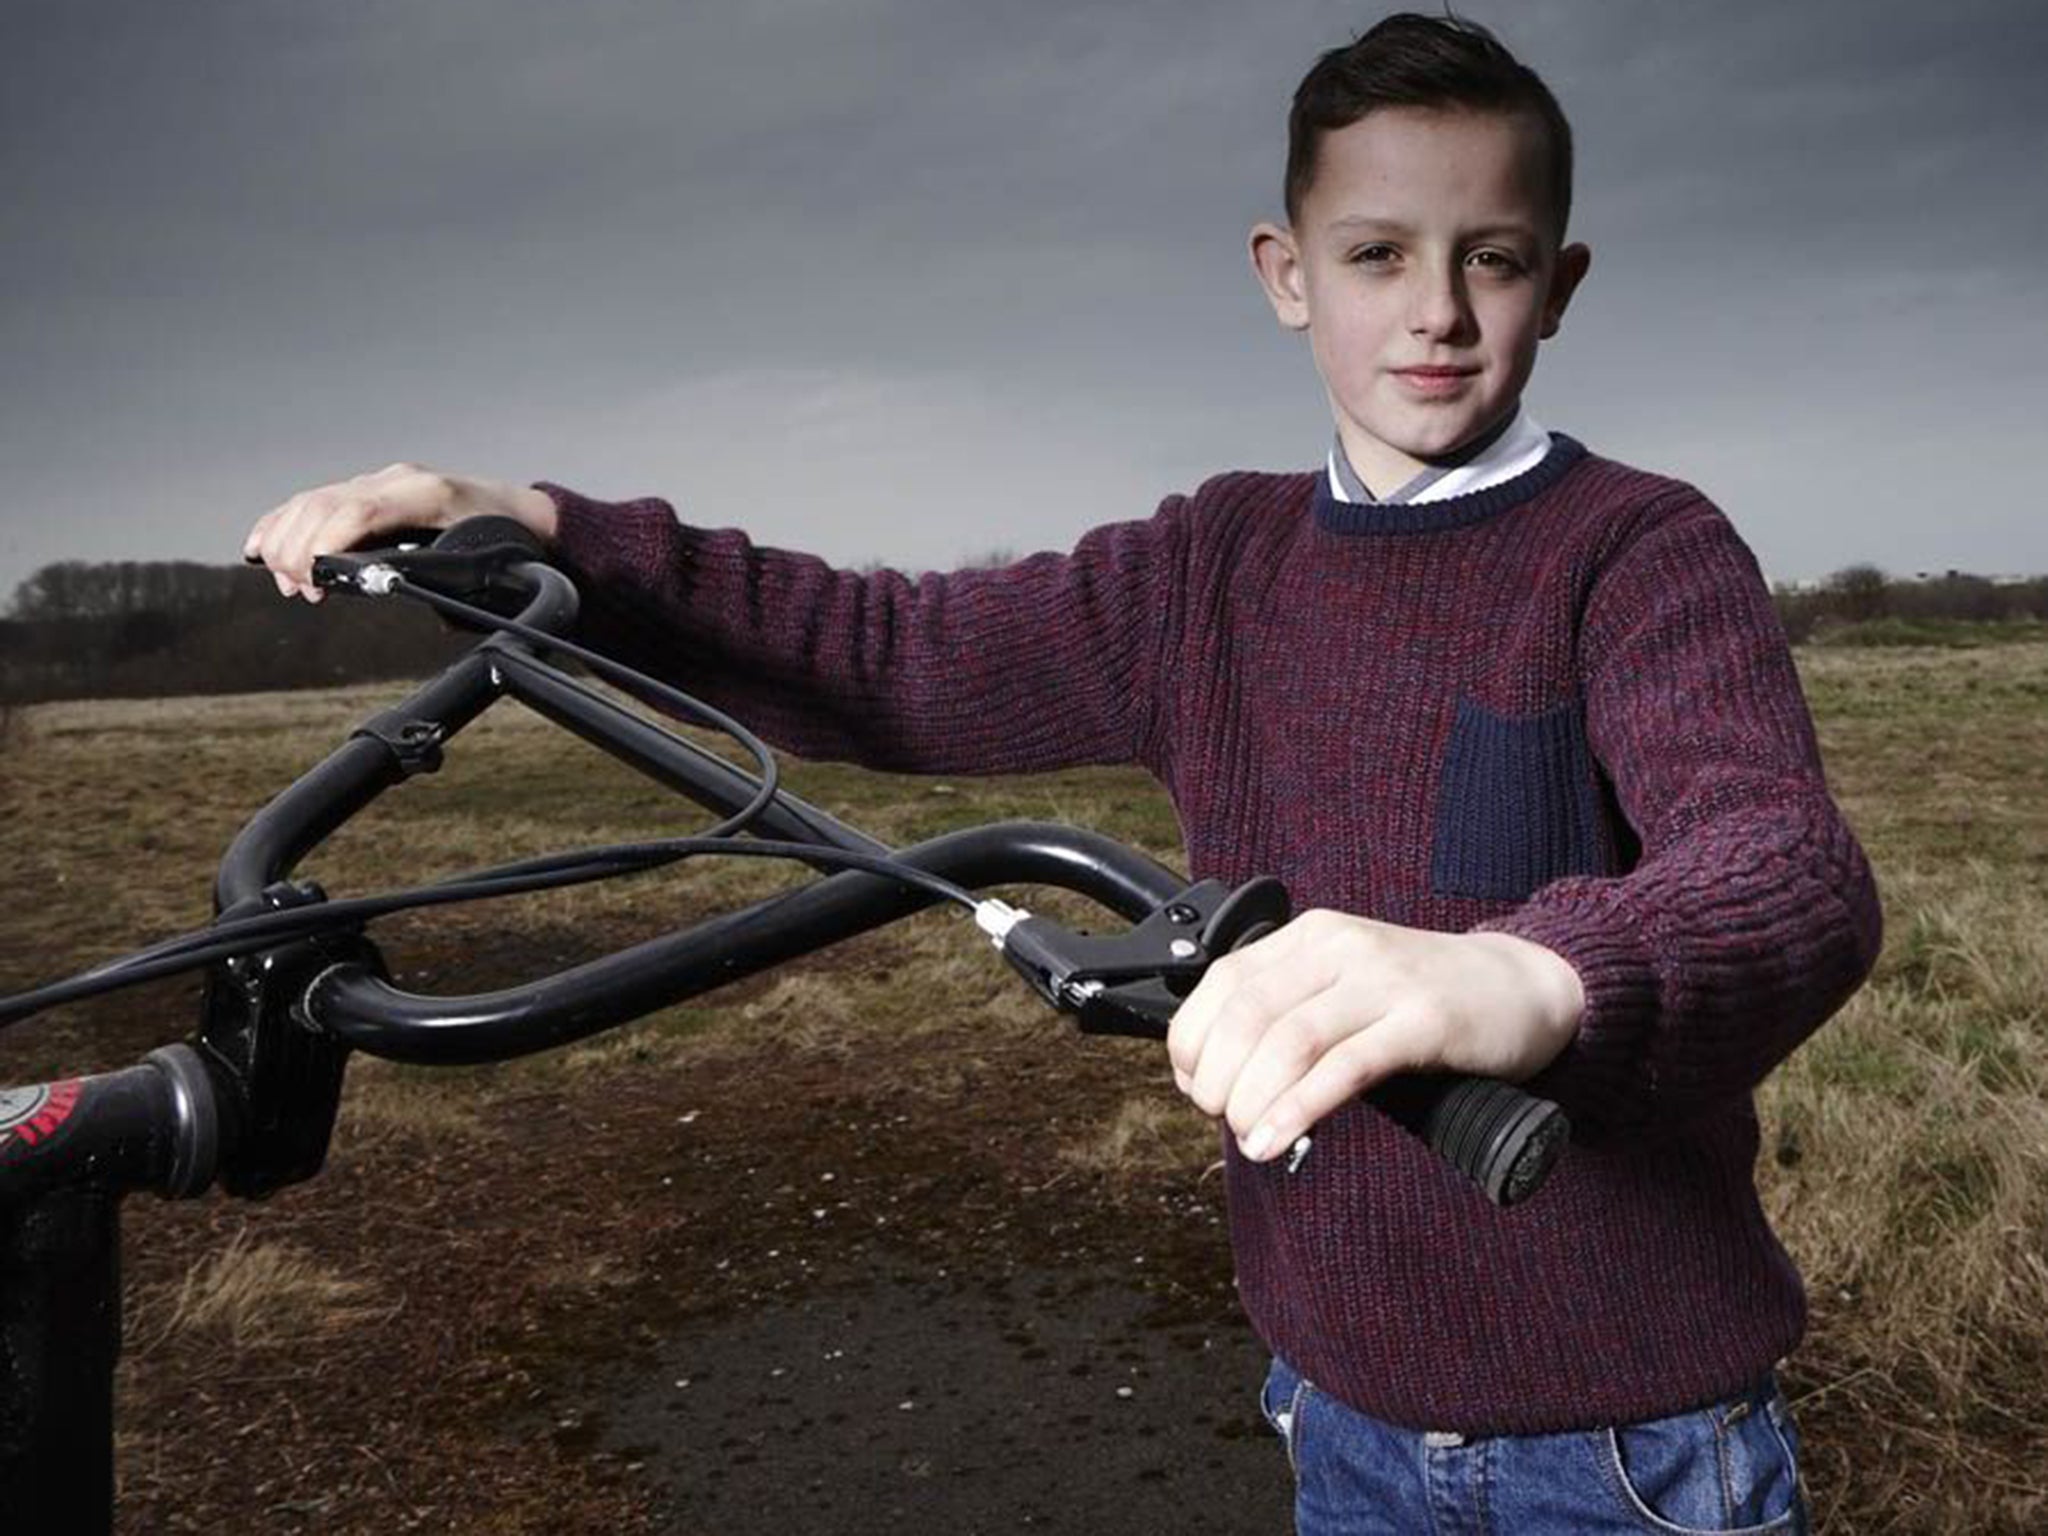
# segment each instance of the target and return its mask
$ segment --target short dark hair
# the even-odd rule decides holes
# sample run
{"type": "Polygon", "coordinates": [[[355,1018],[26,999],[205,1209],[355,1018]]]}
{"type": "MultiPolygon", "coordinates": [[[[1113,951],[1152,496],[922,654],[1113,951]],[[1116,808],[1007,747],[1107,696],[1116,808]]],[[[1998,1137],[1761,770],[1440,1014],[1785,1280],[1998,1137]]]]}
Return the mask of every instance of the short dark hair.
{"type": "Polygon", "coordinates": [[[1315,177],[1322,136],[1347,126],[1382,107],[1458,108],[1505,115],[1527,113],[1542,123],[1548,142],[1548,170],[1558,238],[1562,242],[1570,210],[1572,186],[1572,143],[1569,125],[1553,94],[1537,74],[1514,57],[1485,26],[1459,17],[1401,13],[1389,16],[1350,43],[1323,53],[1297,86],[1289,116],[1289,146],[1285,182],[1285,205],[1290,222],[1298,223],[1303,203],[1315,177]]]}

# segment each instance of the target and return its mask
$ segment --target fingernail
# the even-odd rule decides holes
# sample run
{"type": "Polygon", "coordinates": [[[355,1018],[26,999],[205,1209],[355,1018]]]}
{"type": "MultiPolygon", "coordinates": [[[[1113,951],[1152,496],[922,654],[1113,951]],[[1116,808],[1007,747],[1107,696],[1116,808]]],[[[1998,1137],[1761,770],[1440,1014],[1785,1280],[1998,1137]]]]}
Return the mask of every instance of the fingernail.
{"type": "Polygon", "coordinates": [[[1261,1124],[1240,1142],[1240,1148],[1245,1156],[1255,1161],[1262,1159],[1274,1144],[1275,1136],[1272,1126],[1268,1124],[1261,1124]]]}

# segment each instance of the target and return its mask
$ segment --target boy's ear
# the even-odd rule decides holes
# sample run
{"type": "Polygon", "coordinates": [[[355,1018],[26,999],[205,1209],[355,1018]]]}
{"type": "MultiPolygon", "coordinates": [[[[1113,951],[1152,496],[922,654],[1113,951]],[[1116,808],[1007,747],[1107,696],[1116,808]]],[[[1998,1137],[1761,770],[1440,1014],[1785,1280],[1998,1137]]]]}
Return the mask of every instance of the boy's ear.
{"type": "Polygon", "coordinates": [[[1281,326],[1299,332],[1308,328],[1310,317],[1305,288],[1305,276],[1294,234],[1288,227],[1261,221],[1253,227],[1249,236],[1249,254],[1254,271],[1281,326]]]}
{"type": "Polygon", "coordinates": [[[1566,309],[1590,267],[1590,248],[1582,242],[1563,247],[1554,266],[1548,292],[1545,298],[1539,339],[1549,339],[1557,333],[1566,309]]]}

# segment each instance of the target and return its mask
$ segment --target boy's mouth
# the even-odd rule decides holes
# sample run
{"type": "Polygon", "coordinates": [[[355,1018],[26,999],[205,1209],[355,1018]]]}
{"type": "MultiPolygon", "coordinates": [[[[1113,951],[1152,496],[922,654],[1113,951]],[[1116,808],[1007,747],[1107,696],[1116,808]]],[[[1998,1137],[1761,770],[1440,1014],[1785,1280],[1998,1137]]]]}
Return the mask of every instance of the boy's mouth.
{"type": "Polygon", "coordinates": [[[1421,366],[1392,370],[1396,378],[1400,379],[1410,390],[1428,397],[1448,396],[1457,393],[1479,372],[1477,368],[1449,366],[1421,366]]]}

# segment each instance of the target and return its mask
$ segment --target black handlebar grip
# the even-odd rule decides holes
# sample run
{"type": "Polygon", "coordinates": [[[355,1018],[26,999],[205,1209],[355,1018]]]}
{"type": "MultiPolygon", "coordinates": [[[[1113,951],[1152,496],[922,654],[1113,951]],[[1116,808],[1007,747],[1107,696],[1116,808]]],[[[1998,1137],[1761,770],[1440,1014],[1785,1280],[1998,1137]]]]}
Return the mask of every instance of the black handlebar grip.
{"type": "Polygon", "coordinates": [[[451,525],[432,540],[432,548],[443,553],[464,553],[479,550],[516,550],[526,558],[542,559],[545,551],[538,537],[526,525],[515,518],[498,513],[465,518],[451,525]]]}
{"type": "Polygon", "coordinates": [[[1518,1204],[1542,1185],[1569,1137],[1569,1119],[1558,1105],[1498,1079],[1447,1073],[1424,1073],[1399,1076],[1366,1093],[1367,1101],[1426,1142],[1436,1152],[1476,1182],[1492,1202],[1503,1207],[1518,1204]]]}
{"type": "Polygon", "coordinates": [[[13,1206],[53,1190],[86,1185],[117,1193],[147,1188],[172,1199],[196,1195],[212,1184],[224,1131],[212,1074],[198,1053],[183,1044],[153,1050],[144,1062],[95,1077],[0,1089],[0,1208],[13,1206]]]}

